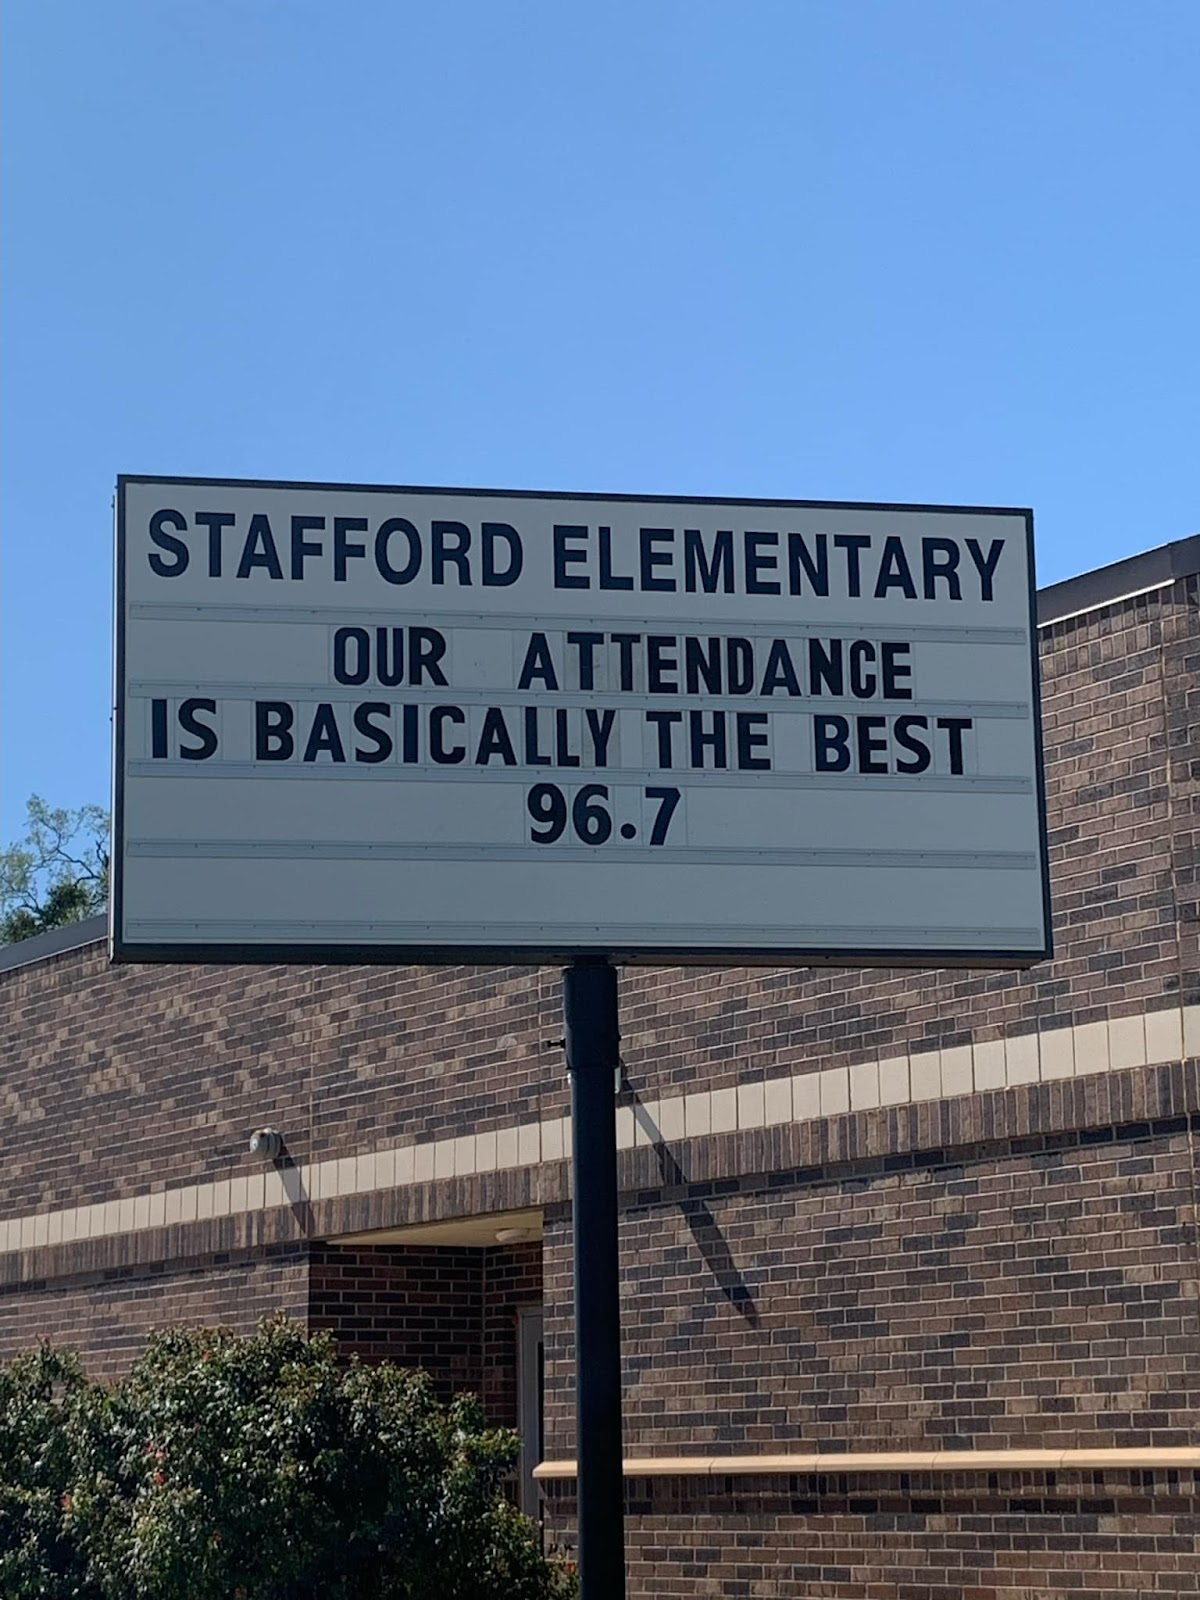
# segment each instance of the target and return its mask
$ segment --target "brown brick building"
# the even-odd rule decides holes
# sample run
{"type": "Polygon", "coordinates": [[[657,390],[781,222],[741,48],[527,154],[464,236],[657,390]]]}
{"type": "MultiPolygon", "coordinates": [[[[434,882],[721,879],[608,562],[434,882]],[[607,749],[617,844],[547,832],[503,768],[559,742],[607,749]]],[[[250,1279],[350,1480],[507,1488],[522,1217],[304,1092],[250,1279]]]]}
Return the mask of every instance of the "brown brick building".
{"type": "MultiPolygon", "coordinates": [[[[1189,539],[1057,586],[1041,595],[1043,684],[1056,958],[1026,974],[636,969],[621,982],[627,1088],[618,1101],[631,1596],[823,1595],[835,1600],[1000,1600],[1200,1593],[1197,1403],[1200,1398],[1200,1175],[1200,539],[1189,539]]],[[[109,967],[99,925],[85,924],[0,952],[4,1063],[0,1085],[0,1357],[47,1336],[82,1347],[95,1372],[117,1371],[151,1326],[182,1319],[247,1326],[276,1307],[337,1332],[351,1350],[426,1364],[446,1389],[478,1389],[499,1421],[524,1420],[531,1454],[544,1390],[542,1498],[550,1535],[569,1539],[572,1488],[571,1261],[567,1105],[558,972],[517,968],[109,967]],[[287,1155],[271,1164],[247,1153],[248,1133],[267,1124],[283,1132],[287,1155]]]]}

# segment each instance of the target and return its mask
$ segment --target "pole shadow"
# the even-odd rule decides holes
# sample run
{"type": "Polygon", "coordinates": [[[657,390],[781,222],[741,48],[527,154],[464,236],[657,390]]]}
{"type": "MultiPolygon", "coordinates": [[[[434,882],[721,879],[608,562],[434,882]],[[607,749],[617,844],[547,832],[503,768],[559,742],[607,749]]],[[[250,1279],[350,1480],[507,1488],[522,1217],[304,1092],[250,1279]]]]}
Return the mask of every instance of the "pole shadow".
{"type": "Polygon", "coordinates": [[[287,1153],[286,1146],[273,1163],[280,1176],[290,1208],[304,1239],[311,1237],[312,1225],[312,1207],[297,1162],[287,1153]]]}
{"type": "Polygon", "coordinates": [[[761,1320],[757,1305],[707,1204],[687,1194],[688,1179],[661,1132],[635,1095],[632,1102],[634,1119],[649,1139],[662,1176],[663,1188],[682,1190],[677,1203],[703,1259],[724,1296],[750,1327],[757,1328],[761,1320]]]}

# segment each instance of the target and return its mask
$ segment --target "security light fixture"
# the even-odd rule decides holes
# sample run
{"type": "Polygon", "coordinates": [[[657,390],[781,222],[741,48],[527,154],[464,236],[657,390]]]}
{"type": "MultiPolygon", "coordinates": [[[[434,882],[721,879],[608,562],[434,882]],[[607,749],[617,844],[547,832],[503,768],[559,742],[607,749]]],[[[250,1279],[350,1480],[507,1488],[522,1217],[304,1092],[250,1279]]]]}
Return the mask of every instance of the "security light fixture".
{"type": "Polygon", "coordinates": [[[283,1138],[279,1132],[270,1128],[262,1128],[253,1132],[248,1143],[249,1152],[265,1160],[276,1160],[283,1151],[283,1138]]]}

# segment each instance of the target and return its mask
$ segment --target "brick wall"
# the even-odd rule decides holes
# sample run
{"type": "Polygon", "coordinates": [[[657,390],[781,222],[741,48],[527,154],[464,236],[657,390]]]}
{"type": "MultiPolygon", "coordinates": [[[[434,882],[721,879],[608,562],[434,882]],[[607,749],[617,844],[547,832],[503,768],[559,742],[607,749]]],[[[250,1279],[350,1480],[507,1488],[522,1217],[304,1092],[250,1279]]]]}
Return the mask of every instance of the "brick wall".
{"type": "MultiPolygon", "coordinates": [[[[621,1224],[625,1447],[633,1456],[773,1449],[1125,1448],[1191,1444],[1200,1397],[1200,1265],[1197,1260],[1196,1193],[1200,1114],[1123,1127],[1048,1135],[897,1158],[859,1160],[643,1189],[623,1210],[621,1224]]],[[[572,1262],[569,1213],[561,1206],[547,1216],[548,1456],[574,1454],[570,1297],[572,1262]]]]}
{"type": "Polygon", "coordinates": [[[110,967],[100,945],[0,975],[0,1003],[5,1021],[0,1096],[0,1207],[5,1213],[115,1198],[135,1192],[262,1170],[244,1147],[252,1129],[268,1124],[283,1129],[292,1158],[355,1152],[383,1142],[538,1115],[542,1100],[558,1102],[564,1093],[541,1045],[558,1024],[556,974],[502,969],[110,967]]]}
{"type": "Polygon", "coordinates": [[[482,1398],[488,1417],[497,1423],[516,1427],[518,1419],[518,1312],[521,1307],[542,1305],[543,1295],[542,1244],[538,1241],[484,1250],[484,1286],[482,1314],[482,1398]]]}
{"type": "Polygon", "coordinates": [[[463,1389],[478,1393],[482,1386],[482,1348],[483,1250],[451,1247],[342,1247],[319,1243],[313,1247],[309,1312],[310,1327],[336,1332],[342,1352],[375,1362],[385,1360],[428,1370],[441,1398],[448,1399],[463,1389]]]}
{"type": "MultiPolygon", "coordinates": [[[[1200,1064],[1111,1075],[1101,1096],[1079,1082],[1052,1101],[1047,1087],[835,1119],[803,1138],[786,1129],[707,1140],[703,1160],[650,1149],[625,1154],[621,1230],[625,1455],[638,1457],[828,1451],[1158,1447],[1193,1444],[1200,1397],[1200,1259],[1197,1244],[1200,1064]]],[[[824,1595],[827,1600],[1051,1600],[1197,1592],[1200,1587],[1200,1502],[1189,1474],[1080,1474],[712,1477],[632,1480],[627,1484],[630,1595],[639,1597],[824,1595]]],[[[547,1457],[574,1456],[570,1208],[561,1204],[546,1212],[547,1457]]],[[[546,1484],[546,1533],[566,1549],[574,1540],[573,1485],[546,1484]]]]}
{"type": "MultiPolygon", "coordinates": [[[[642,1600],[792,1600],[799,1595],[838,1600],[1148,1600],[1152,1596],[1193,1596],[1200,1591],[1200,1502],[1193,1474],[1165,1472],[1156,1474],[1052,1474],[883,1477],[811,1477],[702,1481],[692,1479],[634,1480],[629,1485],[628,1592],[642,1600]]],[[[560,1489],[549,1496],[556,1527],[571,1521],[572,1495],[560,1489]]]]}
{"type": "Polygon", "coordinates": [[[106,1378],[120,1374],[143,1348],[148,1332],[170,1325],[223,1326],[250,1333],[262,1317],[281,1311],[303,1319],[308,1301],[308,1267],[306,1252],[294,1247],[263,1252],[249,1252],[119,1269],[6,1287],[0,1294],[0,1360],[47,1340],[78,1350],[91,1377],[106,1378]]]}
{"type": "Polygon", "coordinates": [[[516,1311],[520,1305],[542,1303],[541,1242],[502,1247],[394,1246],[340,1246],[318,1243],[312,1250],[309,1326],[334,1332],[344,1353],[428,1370],[442,1400],[465,1391],[481,1396],[490,1422],[515,1427],[518,1417],[516,1311]]]}
{"type": "Polygon", "coordinates": [[[147,1333],[165,1325],[226,1326],[249,1333],[263,1317],[283,1311],[316,1329],[334,1332],[343,1354],[427,1369],[442,1400],[464,1391],[480,1394],[490,1421],[497,1425],[517,1425],[517,1311],[521,1306],[542,1304],[541,1242],[487,1248],[311,1245],[294,1244],[257,1250],[226,1251],[179,1261],[145,1261],[49,1279],[16,1281],[0,1286],[0,1361],[45,1339],[80,1350],[90,1373],[104,1378],[122,1371],[143,1347],[147,1333]]]}

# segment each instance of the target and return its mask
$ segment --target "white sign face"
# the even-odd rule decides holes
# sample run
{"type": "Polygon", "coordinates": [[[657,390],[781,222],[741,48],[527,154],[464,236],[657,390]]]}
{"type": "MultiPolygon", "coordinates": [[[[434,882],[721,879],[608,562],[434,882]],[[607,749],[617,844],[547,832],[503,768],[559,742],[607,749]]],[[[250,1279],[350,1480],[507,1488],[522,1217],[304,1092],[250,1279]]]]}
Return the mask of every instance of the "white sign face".
{"type": "Polygon", "coordinates": [[[658,962],[1025,966],[1050,953],[1032,594],[1031,516],[1025,511],[752,501],[738,502],[127,477],[119,480],[113,956],[121,960],[550,961],[588,952],[658,962]]]}

